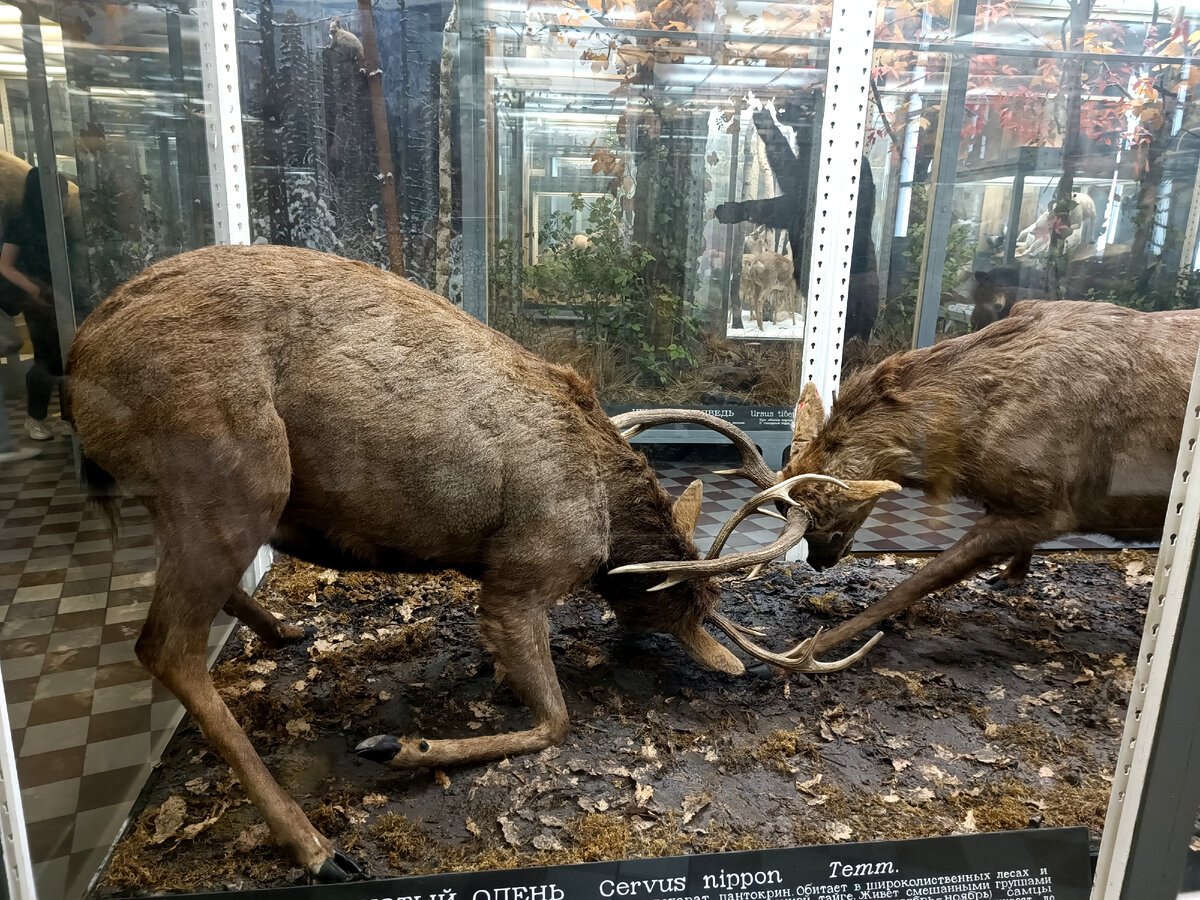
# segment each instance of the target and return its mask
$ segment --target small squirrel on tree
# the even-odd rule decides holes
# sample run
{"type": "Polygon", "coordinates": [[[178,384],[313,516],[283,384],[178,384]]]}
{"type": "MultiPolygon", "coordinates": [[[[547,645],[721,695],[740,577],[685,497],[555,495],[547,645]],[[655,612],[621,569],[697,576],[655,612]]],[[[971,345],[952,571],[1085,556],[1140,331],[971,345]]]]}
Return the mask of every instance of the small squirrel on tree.
{"type": "Polygon", "coordinates": [[[363,70],[363,46],[360,40],[356,35],[340,26],[340,18],[335,16],[331,20],[329,28],[330,40],[328,48],[346,62],[365,74],[363,70]]]}

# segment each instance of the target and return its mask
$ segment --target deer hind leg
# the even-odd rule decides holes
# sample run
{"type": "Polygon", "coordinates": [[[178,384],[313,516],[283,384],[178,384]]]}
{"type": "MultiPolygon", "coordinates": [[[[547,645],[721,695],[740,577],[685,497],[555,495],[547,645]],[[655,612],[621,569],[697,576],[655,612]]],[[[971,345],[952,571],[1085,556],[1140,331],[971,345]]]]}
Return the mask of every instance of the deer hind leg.
{"type": "Polygon", "coordinates": [[[428,740],[418,737],[375,736],[362,742],[355,750],[362,756],[397,769],[457,765],[497,759],[512,755],[535,752],[560,743],[568,731],[567,711],[551,658],[546,604],[528,595],[501,593],[490,589],[486,582],[480,600],[480,626],[483,642],[494,656],[497,679],[506,682],[533,714],[533,727],[527,730],[457,739],[428,740]]]}
{"type": "Polygon", "coordinates": [[[1028,575],[1031,565],[1034,547],[1030,545],[1015,553],[1006,568],[999,573],[986,579],[987,583],[998,588],[1013,587],[1023,582],[1028,575]]]}
{"type": "Polygon", "coordinates": [[[171,461],[155,481],[164,487],[146,497],[162,552],[151,608],[135,649],[144,667],[174,693],[220,755],[228,763],[269,826],[277,842],[300,864],[322,880],[347,880],[360,870],[313,827],[295,801],[277,784],[215,688],[206,665],[205,652],[211,622],[219,609],[232,604],[235,614],[245,613],[267,631],[266,623],[254,616],[270,614],[236,590],[238,579],[273,530],[288,496],[290,469],[282,421],[275,429],[261,433],[259,441],[206,440],[203,453],[164,453],[171,461]]]}
{"type": "Polygon", "coordinates": [[[1043,523],[1028,519],[985,515],[953,546],[940,554],[866,610],[850,620],[822,633],[816,642],[816,652],[821,653],[851,639],[884,619],[903,611],[932,591],[952,585],[979,570],[1009,557],[1019,559],[1024,550],[1057,534],[1050,523],[1043,523]]]}
{"type": "Polygon", "coordinates": [[[234,588],[233,593],[223,606],[225,612],[234,616],[252,630],[267,646],[276,647],[302,639],[306,633],[305,628],[282,621],[256,601],[239,586],[234,588]]]}

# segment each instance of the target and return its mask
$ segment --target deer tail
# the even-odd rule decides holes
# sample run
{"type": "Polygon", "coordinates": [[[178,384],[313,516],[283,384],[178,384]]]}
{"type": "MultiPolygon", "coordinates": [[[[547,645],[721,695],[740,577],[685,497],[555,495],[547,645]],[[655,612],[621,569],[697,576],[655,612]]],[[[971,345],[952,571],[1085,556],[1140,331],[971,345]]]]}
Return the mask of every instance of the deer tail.
{"type": "Polygon", "coordinates": [[[115,477],[85,454],[81,454],[81,480],[89,502],[98,508],[105,518],[114,537],[117,533],[120,515],[120,494],[115,477]]]}

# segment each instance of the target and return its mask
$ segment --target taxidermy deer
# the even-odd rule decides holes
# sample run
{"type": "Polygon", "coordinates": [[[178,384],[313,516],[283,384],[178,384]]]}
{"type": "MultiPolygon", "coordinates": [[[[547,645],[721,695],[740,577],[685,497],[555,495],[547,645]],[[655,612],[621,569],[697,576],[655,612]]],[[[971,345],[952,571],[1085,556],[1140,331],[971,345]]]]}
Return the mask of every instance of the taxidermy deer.
{"type": "MultiPolygon", "coordinates": [[[[925,596],[998,562],[1010,561],[995,582],[1012,585],[1026,577],[1035,546],[1067,532],[1102,533],[1117,537],[1153,539],[1160,535],[1200,338],[1200,310],[1143,313],[1104,303],[1021,301],[1008,317],[978,332],[891,357],[845,383],[827,419],[812,383],[807,384],[797,407],[792,453],[776,488],[814,472],[853,482],[851,491],[826,484],[798,483],[786,489],[786,498],[812,518],[806,533],[810,564],[819,569],[838,562],[881,493],[909,486],[936,498],[956,496],[981,502],[986,511],[965,536],[858,616],[813,638],[818,654],[852,638],[925,596]]],[[[664,575],[686,570],[686,565],[660,562],[636,568],[664,575]]]]}
{"type": "Polygon", "coordinates": [[[276,836],[299,863],[324,880],[344,880],[358,868],[318,832],[270,774],[213,686],[204,659],[210,623],[222,607],[274,644],[302,638],[300,628],[280,622],[236,586],[263,542],[311,562],[343,569],[460,568],[482,579],[478,627],[500,675],[534,714],[530,730],[449,740],[376,736],[359,743],[358,753],[396,768],[447,766],[537,751],[564,740],[569,720],[550,654],[547,611],[565,594],[590,580],[628,627],[672,634],[695,660],[711,669],[740,675],[744,665],[704,628],[711,623],[752,656],[793,671],[827,672],[850,665],[866,650],[829,664],[813,658],[812,640],[774,654],[749,641],[756,633],[721,616],[718,575],[770,561],[800,541],[809,518],[793,505],[779,540],[761,549],[718,557],[725,540],[738,522],[807,480],[835,481],[811,474],[779,484],[744,433],[711,416],[690,415],[729,436],[743,450],[744,472],[764,489],[732,517],[703,561],[690,539],[702,504],[698,481],[674,504],[619,430],[655,425],[653,412],[606,418],[591,386],[571,370],[551,365],[427,290],[362,263],[295,248],[220,246],[190,252],[156,264],[113,292],[80,327],[70,352],[68,377],[71,412],[88,463],[89,489],[112,509],[114,481],[144,504],[152,517],[161,554],[154,595],[135,653],[149,671],[174,692],[236,774],[276,836]],[[687,568],[687,579],[623,575],[630,565],[659,561],[687,568]]]}
{"type": "Polygon", "coordinates": [[[793,277],[793,263],[788,257],[773,251],[764,251],[745,255],[743,259],[740,286],[740,293],[745,299],[759,330],[763,330],[764,312],[767,301],[772,300],[771,320],[774,325],[778,320],[781,309],[786,307],[794,324],[796,312],[795,304],[796,287],[793,277]]]}

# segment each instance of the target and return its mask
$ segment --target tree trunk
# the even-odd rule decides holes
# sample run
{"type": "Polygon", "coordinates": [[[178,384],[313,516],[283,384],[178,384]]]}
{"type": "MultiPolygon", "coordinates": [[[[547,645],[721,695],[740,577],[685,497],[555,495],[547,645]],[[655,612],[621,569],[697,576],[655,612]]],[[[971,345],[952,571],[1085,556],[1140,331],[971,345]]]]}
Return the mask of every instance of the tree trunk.
{"type": "Polygon", "coordinates": [[[282,119],[283,105],[281,101],[278,71],[276,61],[272,0],[262,0],[259,13],[259,25],[261,40],[261,73],[263,93],[262,116],[268,215],[270,226],[269,241],[274,244],[291,245],[291,226],[283,175],[284,158],[282,134],[282,119]]]}
{"type": "Polygon", "coordinates": [[[444,30],[439,79],[438,130],[438,170],[439,174],[438,203],[438,213],[435,254],[435,292],[448,298],[451,269],[450,251],[452,207],[453,199],[452,180],[451,115],[453,103],[452,76],[454,59],[457,54],[458,36],[458,1],[454,0],[444,30]]]}
{"type": "Polygon", "coordinates": [[[1076,169],[1081,152],[1080,141],[1083,61],[1081,55],[1086,27],[1094,0],[1069,0],[1071,6],[1065,48],[1075,54],[1065,59],[1062,72],[1062,81],[1066,94],[1066,105],[1062,163],[1062,172],[1053,203],[1054,215],[1050,221],[1051,232],[1046,261],[1046,284],[1051,297],[1062,300],[1071,252],[1064,240],[1070,232],[1070,213],[1075,204],[1072,198],[1076,169]]]}
{"type": "Polygon", "coordinates": [[[403,237],[400,222],[390,136],[383,90],[371,0],[358,0],[363,39],[364,61],[370,95],[381,191],[384,211],[389,263],[392,272],[401,276],[405,275],[403,237]]]}

